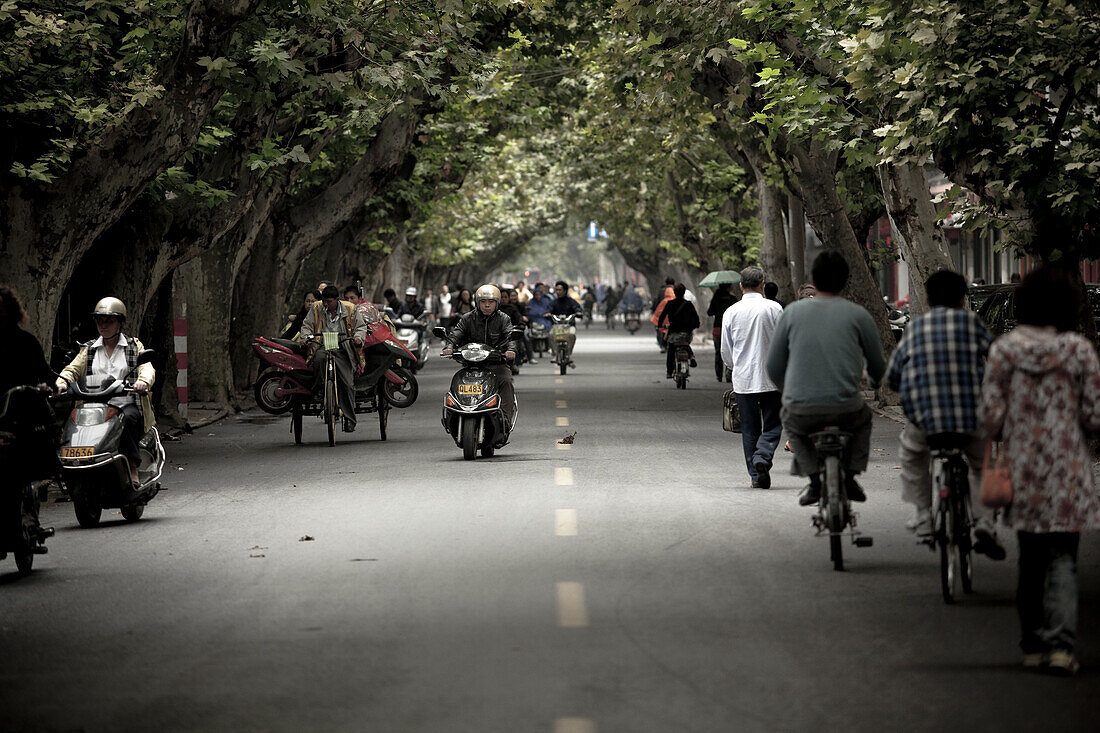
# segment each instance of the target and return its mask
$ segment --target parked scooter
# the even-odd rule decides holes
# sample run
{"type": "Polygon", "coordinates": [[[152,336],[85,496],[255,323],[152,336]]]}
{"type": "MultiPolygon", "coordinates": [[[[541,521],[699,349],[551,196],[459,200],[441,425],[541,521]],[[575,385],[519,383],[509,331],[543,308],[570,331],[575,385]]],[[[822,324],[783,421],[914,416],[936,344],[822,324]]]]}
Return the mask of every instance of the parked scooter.
{"type": "MultiPolygon", "coordinates": [[[[291,412],[291,429],[296,444],[302,443],[303,416],[324,417],[325,397],[324,392],[325,382],[324,375],[318,375],[304,353],[304,345],[287,340],[256,337],[251,347],[261,363],[260,373],[254,385],[254,393],[258,406],[266,412],[277,415],[291,412]]],[[[355,372],[355,414],[378,412],[380,437],[386,441],[389,409],[410,407],[418,397],[418,383],[411,370],[398,365],[402,362],[415,365],[416,357],[397,340],[372,304],[360,304],[366,315],[368,331],[363,344],[364,366],[355,372]]],[[[335,442],[335,426],[329,422],[330,446],[335,442]]]]}
{"type": "MultiPolygon", "coordinates": [[[[165,454],[156,427],[152,428],[139,442],[138,486],[131,485],[130,461],[119,451],[124,419],[122,412],[108,404],[110,399],[132,393],[125,380],[119,381],[107,374],[97,386],[91,386],[87,377],[69,386],[67,393],[83,403],[72,411],[64,427],[64,435],[60,452],[62,480],[71,499],[79,525],[86,528],[98,526],[103,508],[120,508],[122,516],[128,521],[136,521],[142,516],[146,505],[161,489],[160,481],[165,461],[165,454]]],[[[137,365],[151,362],[155,355],[150,349],[138,354],[137,365]]]]}
{"type": "Polygon", "coordinates": [[[34,555],[46,553],[45,540],[54,535],[53,527],[42,527],[39,522],[39,508],[42,498],[33,480],[54,475],[57,471],[57,430],[53,413],[44,395],[31,385],[11,388],[0,400],[0,456],[3,460],[4,475],[0,480],[0,547],[0,561],[13,554],[18,572],[26,574],[32,570],[34,555]]]}
{"type": "Polygon", "coordinates": [[[406,313],[397,320],[396,327],[396,337],[414,357],[415,361],[411,365],[411,370],[415,373],[422,368],[429,355],[429,339],[427,335],[427,322],[423,319],[418,319],[410,314],[406,313]]]}
{"type": "Polygon", "coordinates": [[[569,344],[570,336],[576,334],[575,321],[576,315],[557,315],[549,314],[552,324],[550,332],[550,338],[553,345],[554,358],[552,362],[559,366],[560,374],[565,375],[568,367],[576,368],[569,351],[569,344]]]}
{"type": "Polygon", "coordinates": [[[528,333],[533,349],[537,354],[538,358],[542,358],[545,353],[550,351],[550,340],[549,331],[545,324],[538,321],[532,320],[528,325],[528,333]]]}
{"type": "MultiPolygon", "coordinates": [[[[464,460],[473,460],[480,449],[482,457],[492,457],[496,450],[507,444],[518,415],[518,402],[513,397],[512,421],[505,421],[498,382],[493,373],[481,367],[490,364],[506,363],[505,354],[484,344],[471,343],[460,347],[444,358],[451,358],[461,365],[451,380],[450,389],[444,399],[442,423],[446,431],[462,449],[464,460]]],[[[445,329],[436,326],[433,333],[441,339],[446,339],[445,329]]],[[[512,334],[517,337],[522,336],[522,329],[516,327],[512,334]]]]}

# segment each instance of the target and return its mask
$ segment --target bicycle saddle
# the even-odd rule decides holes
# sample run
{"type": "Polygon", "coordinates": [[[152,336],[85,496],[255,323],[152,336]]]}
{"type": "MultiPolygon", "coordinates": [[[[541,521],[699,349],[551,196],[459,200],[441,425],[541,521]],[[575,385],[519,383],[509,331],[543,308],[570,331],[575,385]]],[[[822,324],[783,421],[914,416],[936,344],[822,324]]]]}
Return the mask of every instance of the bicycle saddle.
{"type": "Polygon", "coordinates": [[[931,451],[942,451],[961,450],[968,446],[973,440],[973,436],[965,433],[947,432],[943,433],[932,434],[927,436],[927,443],[931,451]]]}

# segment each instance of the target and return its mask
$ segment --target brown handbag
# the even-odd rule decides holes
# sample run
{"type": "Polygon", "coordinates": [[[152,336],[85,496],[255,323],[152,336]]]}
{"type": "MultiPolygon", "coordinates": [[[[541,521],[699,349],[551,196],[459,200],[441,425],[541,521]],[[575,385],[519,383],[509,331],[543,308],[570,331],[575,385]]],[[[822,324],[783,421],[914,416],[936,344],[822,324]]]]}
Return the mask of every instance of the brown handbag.
{"type": "Polygon", "coordinates": [[[983,505],[989,508],[996,509],[1004,508],[1010,505],[1013,499],[1013,490],[1010,472],[1003,451],[998,450],[995,460],[993,454],[993,441],[987,443],[985,451],[980,489],[980,500],[983,505]]]}

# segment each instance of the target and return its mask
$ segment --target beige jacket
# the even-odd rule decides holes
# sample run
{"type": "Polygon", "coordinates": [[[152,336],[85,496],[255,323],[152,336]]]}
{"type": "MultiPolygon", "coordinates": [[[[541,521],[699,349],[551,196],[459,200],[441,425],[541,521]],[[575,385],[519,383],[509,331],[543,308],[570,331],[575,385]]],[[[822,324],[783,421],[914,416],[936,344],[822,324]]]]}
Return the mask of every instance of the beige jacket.
{"type": "MultiPolygon", "coordinates": [[[[75,382],[87,374],[87,363],[88,347],[85,345],[69,365],[63,369],[57,382],[58,387],[66,386],[66,382],[75,382]]],[[[143,413],[145,433],[149,431],[155,424],[155,418],[151,403],[150,393],[146,392],[141,397],[140,401],[143,413]]],[[[150,363],[139,365],[135,383],[140,382],[151,388],[155,378],[155,369],[150,363]]],[[[140,341],[135,338],[127,336],[127,338],[133,341],[139,353],[144,348],[140,341]]]]}

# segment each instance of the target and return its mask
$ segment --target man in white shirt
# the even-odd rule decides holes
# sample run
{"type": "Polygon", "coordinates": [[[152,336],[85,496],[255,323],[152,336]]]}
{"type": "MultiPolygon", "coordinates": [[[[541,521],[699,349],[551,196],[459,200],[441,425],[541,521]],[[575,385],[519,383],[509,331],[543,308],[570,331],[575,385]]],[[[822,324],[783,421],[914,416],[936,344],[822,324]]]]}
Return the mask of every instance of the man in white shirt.
{"type": "Polygon", "coordinates": [[[783,310],[777,302],[766,299],[763,294],[765,275],[761,267],[751,266],[742,270],[740,286],[744,297],[728,308],[723,315],[721,348],[723,361],[732,373],[732,384],[741,417],[743,446],[746,463],[754,488],[769,489],[771,484],[770,473],[774,454],[782,432],[780,391],[767,375],[765,364],[772,336],[783,310]]]}

